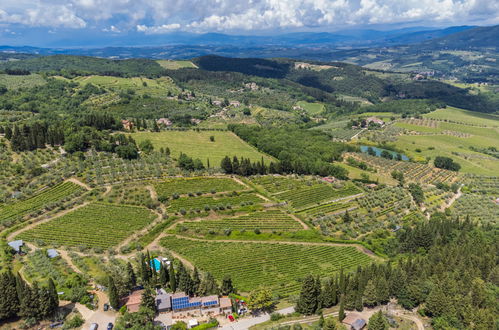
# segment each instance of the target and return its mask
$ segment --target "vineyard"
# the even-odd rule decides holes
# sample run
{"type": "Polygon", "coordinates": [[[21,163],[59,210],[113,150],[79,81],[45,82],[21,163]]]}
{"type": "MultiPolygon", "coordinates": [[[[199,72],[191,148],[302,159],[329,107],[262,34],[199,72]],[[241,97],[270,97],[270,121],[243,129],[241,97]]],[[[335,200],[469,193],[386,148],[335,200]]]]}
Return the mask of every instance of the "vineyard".
{"type": "Polygon", "coordinates": [[[136,231],[141,229],[154,220],[154,214],[142,207],[118,205],[99,203],[93,203],[55,219],[37,226],[19,235],[20,239],[33,242],[41,241],[45,243],[51,243],[68,246],[80,246],[104,248],[108,248],[116,245],[136,231]]]}
{"type": "Polygon", "coordinates": [[[421,119],[413,118],[408,118],[401,121],[403,122],[412,125],[428,127],[433,128],[438,128],[439,124],[439,122],[438,121],[426,118],[421,119]]]}
{"type": "Polygon", "coordinates": [[[300,209],[313,204],[317,204],[323,201],[336,199],[358,194],[363,192],[353,184],[349,183],[339,189],[335,189],[327,184],[318,184],[311,187],[298,190],[292,190],[274,195],[277,199],[288,201],[292,207],[296,209],[300,209]]]}
{"type": "Polygon", "coordinates": [[[201,212],[199,211],[221,210],[229,208],[235,209],[239,206],[241,206],[261,203],[263,200],[253,193],[227,193],[223,195],[217,194],[213,196],[202,196],[182,197],[168,201],[167,206],[167,211],[177,213],[183,210],[187,212],[192,211],[201,212]]]}
{"type": "Polygon", "coordinates": [[[334,213],[338,213],[344,211],[348,209],[356,208],[356,204],[351,202],[347,202],[343,203],[341,202],[334,202],[332,203],[328,203],[319,205],[304,209],[298,212],[298,214],[302,214],[310,217],[314,217],[334,213]]]}
{"type": "Polygon", "coordinates": [[[303,245],[297,244],[248,243],[206,242],[183,239],[167,236],[160,241],[164,247],[179,254],[195,264],[202,271],[210,272],[220,281],[224,275],[230,275],[236,288],[241,292],[248,292],[263,285],[272,288],[273,293],[282,296],[299,293],[301,285],[300,281],[307,275],[311,273],[323,276],[330,276],[341,269],[349,270],[361,265],[365,265],[373,261],[372,259],[352,246],[303,245]]]}
{"type": "Polygon", "coordinates": [[[496,227],[499,223],[499,204],[496,203],[493,197],[485,195],[471,194],[464,194],[455,201],[451,208],[452,213],[463,218],[469,216],[471,220],[477,221],[482,224],[489,224],[496,227]]]}
{"type": "Polygon", "coordinates": [[[324,201],[330,201],[336,199],[358,194],[362,192],[360,189],[351,183],[336,182],[333,184],[326,183],[318,178],[312,177],[282,176],[255,176],[250,180],[255,184],[259,185],[275,197],[276,199],[288,202],[294,209],[302,209],[313,204],[318,204],[324,201]]]}
{"type": "Polygon", "coordinates": [[[200,193],[212,193],[234,191],[240,191],[245,189],[245,187],[234,180],[229,178],[199,177],[194,178],[174,178],[165,180],[161,182],[154,183],[154,187],[157,192],[159,197],[166,199],[170,198],[175,194],[181,195],[191,193],[195,194],[200,193]]]}
{"type": "Polygon", "coordinates": [[[347,157],[352,157],[358,161],[362,161],[381,172],[390,173],[394,171],[399,171],[403,173],[406,180],[407,181],[429,184],[441,182],[450,184],[456,181],[458,176],[456,172],[441,169],[432,167],[426,164],[391,160],[380,157],[370,156],[366,154],[349,153],[344,156],[347,157]]]}
{"type": "Polygon", "coordinates": [[[300,223],[288,215],[278,210],[267,210],[269,211],[255,212],[242,216],[213,220],[205,220],[193,222],[185,222],[177,228],[182,232],[186,230],[197,233],[210,234],[215,234],[224,232],[228,233],[232,230],[255,230],[257,229],[263,231],[293,231],[303,229],[300,223]]]}
{"type": "Polygon", "coordinates": [[[143,186],[133,185],[118,185],[113,187],[107,198],[107,202],[112,203],[129,204],[127,205],[145,206],[151,209],[159,205],[158,203],[151,198],[150,192],[147,188],[143,186]]]}
{"type": "Polygon", "coordinates": [[[54,208],[56,204],[70,199],[74,197],[83,191],[83,188],[76,184],[69,182],[65,182],[44,190],[38,194],[26,200],[6,205],[0,207],[0,223],[10,220],[14,220],[33,213],[40,214],[44,210],[54,208]]]}

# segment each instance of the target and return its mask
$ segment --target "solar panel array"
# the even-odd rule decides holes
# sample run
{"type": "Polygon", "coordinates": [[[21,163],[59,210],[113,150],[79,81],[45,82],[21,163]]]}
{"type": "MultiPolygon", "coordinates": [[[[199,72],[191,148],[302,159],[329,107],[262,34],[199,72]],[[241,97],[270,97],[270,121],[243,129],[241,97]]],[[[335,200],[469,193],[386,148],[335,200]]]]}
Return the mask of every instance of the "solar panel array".
{"type": "Polygon", "coordinates": [[[216,301],[206,301],[208,302],[204,302],[203,305],[204,306],[206,306],[204,307],[216,305],[219,303],[216,301]]]}
{"type": "Polygon", "coordinates": [[[195,307],[199,307],[201,306],[201,302],[195,302],[189,303],[191,302],[184,302],[186,303],[181,303],[175,304],[173,305],[173,309],[183,309],[195,307]]]}

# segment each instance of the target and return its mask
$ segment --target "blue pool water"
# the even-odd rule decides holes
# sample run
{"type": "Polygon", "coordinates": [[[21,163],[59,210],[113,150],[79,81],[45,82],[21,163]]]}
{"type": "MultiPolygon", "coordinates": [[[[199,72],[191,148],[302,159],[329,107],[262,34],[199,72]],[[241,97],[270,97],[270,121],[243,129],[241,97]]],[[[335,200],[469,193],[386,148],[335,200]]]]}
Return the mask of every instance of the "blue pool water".
{"type": "MultiPolygon", "coordinates": [[[[377,156],[380,156],[383,151],[387,151],[391,154],[393,155],[394,159],[397,159],[395,158],[399,153],[393,151],[380,148],[376,147],[371,147],[375,152],[377,156]]],[[[361,152],[366,153],[369,147],[370,146],[360,146],[360,148],[361,152]]],[[[402,154],[400,154],[403,161],[408,161],[409,159],[406,155],[402,154]]]]}

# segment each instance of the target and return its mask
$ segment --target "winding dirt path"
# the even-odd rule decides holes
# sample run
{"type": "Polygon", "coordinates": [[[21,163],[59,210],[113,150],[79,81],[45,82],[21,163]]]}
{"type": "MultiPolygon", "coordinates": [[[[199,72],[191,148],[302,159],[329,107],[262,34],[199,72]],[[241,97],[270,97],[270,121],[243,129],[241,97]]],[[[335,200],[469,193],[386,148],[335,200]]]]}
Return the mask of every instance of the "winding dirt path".
{"type": "Polygon", "coordinates": [[[88,185],[82,182],[76,178],[74,177],[64,180],[67,182],[71,182],[76,184],[86,189],[87,190],[91,190],[92,188],[88,185]]]}
{"type": "Polygon", "coordinates": [[[460,186],[457,192],[449,201],[449,202],[441,206],[440,211],[444,212],[445,210],[446,209],[452,206],[452,205],[456,200],[462,196],[462,193],[461,188],[460,186]]]}
{"type": "Polygon", "coordinates": [[[288,214],[289,216],[301,224],[304,230],[305,228],[305,230],[309,229],[309,226],[306,224],[299,218],[296,215],[292,214],[288,214]]]}

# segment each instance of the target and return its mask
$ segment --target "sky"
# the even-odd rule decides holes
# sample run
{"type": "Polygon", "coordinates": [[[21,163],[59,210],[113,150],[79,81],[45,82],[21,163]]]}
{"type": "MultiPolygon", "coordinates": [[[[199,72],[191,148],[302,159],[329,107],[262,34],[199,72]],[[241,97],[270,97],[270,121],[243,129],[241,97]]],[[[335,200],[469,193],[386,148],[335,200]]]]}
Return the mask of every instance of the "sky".
{"type": "Polygon", "coordinates": [[[0,0],[0,44],[7,44],[48,46],[56,41],[66,40],[76,45],[84,45],[93,38],[121,38],[168,34],[179,32],[203,33],[214,32],[233,34],[274,34],[301,31],[324,31],[329,32],[343,29],[366,28],[384,29],[414,26],[499,25],[499,0],[0,0]]]}

